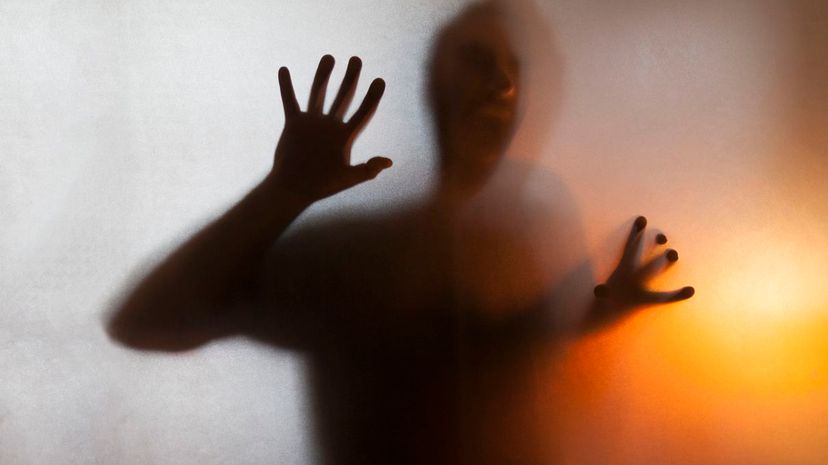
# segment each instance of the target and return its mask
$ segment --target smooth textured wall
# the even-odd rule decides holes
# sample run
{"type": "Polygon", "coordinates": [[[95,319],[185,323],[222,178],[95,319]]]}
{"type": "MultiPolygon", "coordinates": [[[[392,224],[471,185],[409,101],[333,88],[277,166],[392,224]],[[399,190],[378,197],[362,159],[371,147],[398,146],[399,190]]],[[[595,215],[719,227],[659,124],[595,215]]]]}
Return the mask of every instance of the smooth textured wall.
{"type": "MultiPolygon", "coordinates": [[[[305,219],[343,209],[395,204],[424,193],[432,182],[434,150],[423,92],[426,55],[433,32],[464,3],[443,1],[72,1],[6,0],[0,3],[0,266],[0,464],[313,464],[314,460],[301,357],[236,338],[181,354],[139,353],[115,345],[105,334],[101,320],[136,280],[173,247],[239,198],[267,172],[282,122],[276,77],[278,66],[290,66],[301,102],[320,56],[330,52],[340,61],[331,82],[338,82],[348,55],[361,55],[365,64],[359,94],[376,75],[389,84],[376,116],[355,147],[356,160],[384,154],[396,164],[376,180],[316,206],[305,219]]],[[[826,7],[820,1],[538,1],[538,10],[549,26],[547,74],[533,74],[534,83],[552,82],[550,89],[529,88],[532,102],[511,152],[561,176],[577,201],[597,277],[607,276],[630,220],[639,213],[667,232],[682,258],[658,286],[695,285],[698,294],[689,302],[643,312],[611,330],[573,345],[549,371],[550,400],[561,414],[553,439],[567,464],[738,463],[822,464],[828,455],[828,293],[822,284],[828,273],[828,166],[826,150],[826,7]]]]}

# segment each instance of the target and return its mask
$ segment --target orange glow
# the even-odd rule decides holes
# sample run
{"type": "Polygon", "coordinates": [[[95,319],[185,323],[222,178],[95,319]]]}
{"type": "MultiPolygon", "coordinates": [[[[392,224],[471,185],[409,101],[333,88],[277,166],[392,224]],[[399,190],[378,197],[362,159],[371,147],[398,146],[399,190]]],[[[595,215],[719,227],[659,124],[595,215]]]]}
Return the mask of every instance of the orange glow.
{"type": "Polygon", "coordinates": [[[725,308],[742,309],[751,313],[759,320],[778,320],[801,317],[805,314],[812,314],[828,308],[828,294],[823,285],[828,270],[822,252],[806,241],[780,234],[762,234],[754,233],[743,236],[740,255],[730,257],[726,265],[727,271],[716,276],[719,283],[715,288],[717,306],[725,308]]]}
{"type": "MultiPolygon", "coordinates": [[[[799,459],[790,463],[824,463],[828,427],[828,312],[818,313],[814,292],[783,296],[767,293],[753,295],[739,307],[710,306],[720,297],[716,294],[670,307],[647,309],[612,330],[578,343],[568,351],[556,380],[549,379],[554,394],[567,402],[559,407],[563,413],[564,454],[574,463],[600,463],[611,453],[614,464],[655,463],[669,459],[670,463],[754,463],[755,457],[796,455],[799,459]],[[791,311],[798,305],[810,303],[809,311],[791,311]],[[583,436],[594,439],[584,443],[583,436]]],[[[778,279],[775,289],[805,291],[808,286],[796,281],[796,267],[781,265],[771,276],[778,279]]],[[[721,292],[732,292],[734,301],[760,273],[745,269],[741,275],[745,281],[733,280],[721,292]]],[[[756,257],[758,263],[781,252],[776,251],[756,257]]]]}
{"type": "MultiPolygon", "coordinates": [[[[786,458],[767,463],[828,464],[828,365],[828,291],[823,283],[828,275],[828,259],[822,237],[828,237],[821,215],[799,213],[783,222],[763,222],[750,212],[741,212],[732,222],[717,225],[714,238],[698,234],[683,241],[678,231],[671,236],[682,257],[676,266],[651,284],[656,289],[670,289],[691,283],[698,291],[693,299],[676,305],[647,308],[605,332],[577,342],[565,352],[556,371],[543,379],[562,419],[554,431],[565,463],[630,465],[643,463],[708,464],[755,463],[762,457],[786,458]]],[[[771,205],[762,213],[777,220],[783,216],[779,205],[771,205]]]]}
{"type": "Polygon", "coordinates": [[[614,464],[655,463],[730,463],[751,463],[758,456],[783,456],[794,453],[802,459],[791,463],[819,463],[826,456],[822,446],[828,439],[828,340],[828,317],[810,317],[773,322],[758,320],[730,326],[718,326],[704,317],[695,304],[688,303],[669,310],[653,309],[629,320],[614,330],[581,342],[570,350],[556,379],[550,379],[551,391],[566,402],[558,407],[562,413],[564,454],[574,463],[601,463],[609,453],[614,464]]]}

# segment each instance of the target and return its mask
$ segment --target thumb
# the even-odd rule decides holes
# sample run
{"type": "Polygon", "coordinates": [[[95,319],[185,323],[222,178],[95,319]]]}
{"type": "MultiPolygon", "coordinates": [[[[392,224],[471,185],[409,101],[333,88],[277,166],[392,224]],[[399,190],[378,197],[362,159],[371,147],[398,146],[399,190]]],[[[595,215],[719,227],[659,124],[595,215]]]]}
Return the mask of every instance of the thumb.
{"type": "Polygon", "coordinates": [[[374,179],[380,172],[392,166],[393,164],[392,160],[384,157],[374,157],[364,163],[350,167],[348,174],[348,182],[350,186],[354,186],[363,182],[374,179]]]}

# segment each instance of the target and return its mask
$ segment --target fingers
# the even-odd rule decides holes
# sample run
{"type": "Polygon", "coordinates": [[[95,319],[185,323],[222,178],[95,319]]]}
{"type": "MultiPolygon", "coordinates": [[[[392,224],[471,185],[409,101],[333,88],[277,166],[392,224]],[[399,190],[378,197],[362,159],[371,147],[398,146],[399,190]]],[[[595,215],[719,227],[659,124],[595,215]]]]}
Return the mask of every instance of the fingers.
{"type": "Polygon", "coordinates": [[[642,234],[646,226],[647,222],[646,218],[640,215],[634,222],[627,240],[625,246],[620,265],[624,265],[629,267],[633,267],[637,261],[640,250],[640,245],[642,234]]]}
{"type": "Polygon", "coordinates": [[[355,93],[362,65],[361,60],[357,57],[351,57],[340,88],[330,109],[330,114],[340,119],[343,118],[352,100],[355,93]]]}
{"type": "Polygon", "coordinates": [[[300,112],[299,106],[295,94],[289,71],[285,66],[279,69],[278,77],[282,101],[286,119],[289,119],[300,112]]]}
{"type": "MultiPolygon", "coordinates": [[[[338,118],[343,118],[354,96],[362,66],[361,60],[357,57],[351,57],[340,88],[330,108],[330,114],[338,118]]],[[[335,61],[331,55],[324,55],[320,61],[310,90],[307,113],[322,114],[328,85],[335,61]]],[[[385,82],[381,79],[375,79],[372,83],[363,102],[347,124],[352,135],[356,135],[368,122],[373,115],[385,90],[385,82]]],[[[283,66],[279,71],[279,79],[282,98],[286,118],[291,117],[301,111],[298,104],[288,69],[283,66]]]]}
{"type": "Polygon", "coordinates": [[[312,84],[309,98],[308,109],[308,113],[321,113],[324,105],[325,96],[329,79],[334,66],[335,60],[331,55],[326,55],[321,58],[312,84]]]}
{"type": "Polygon", "coordinates": [[[352,137],[359,133],[370,120],[374,113],[385,90],[385,81],[377,77],[371,84],[365,98],[360,106],[353,116],[347,124],[351,131],[352,137]]]}
{"type": "Polygon", "coordinates": [[[382,171],[392,166],[393,164],[392,160],[384,157],[374,157],[365,163],[353,166],[349,168],[346,180],[348,184],[346,188],[352,187],[363,182],[374,179],[382,171]]]}
{"type": "Polygon", "coordinates": [[[676,291],[660,292],[648,291],[644,294],[642,303],[647,304],[670,303],[686,300],[692,297],[695,293],[695,289],[691,286],[687,286],[676,291]]]}
{"type": "Polygon", "coordinates": [[[671,265],[677,261],[679,257],[677,251],[673,249],[668,249],[663,253],[652,258],[639,269],[638,274],[641,280],[646,280],[652,277],[659,271],[671,265]]]}

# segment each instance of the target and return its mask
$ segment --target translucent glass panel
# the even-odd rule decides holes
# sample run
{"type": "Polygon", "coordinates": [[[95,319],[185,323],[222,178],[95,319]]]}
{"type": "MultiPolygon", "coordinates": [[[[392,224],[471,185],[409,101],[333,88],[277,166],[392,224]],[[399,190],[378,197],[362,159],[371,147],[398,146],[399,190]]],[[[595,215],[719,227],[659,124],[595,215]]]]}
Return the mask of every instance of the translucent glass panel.
{"type": "MultiPolygon", "coordinates": [[[[267,172],[282,122],[275,71],[289,65],[303,102],[319,56],[330,52],[340,61],[331,82],[339,82],[348,55],[361,55],[365,64],[359,95],[373,76],[385,77],[389,88],[376,116],[355,147],[355,161],[382,154],[395,160],[395,167],[372,182],[315,206],[304,219],[399,204],[425,194],[433,183],[435,146],[425,96],[427,55],[436,28],[460,10],[465,2],[301,1],[48,2],[11,0],[0,3],[0,136],[3,158],[0,170],[0,298],[0,356],[4,369],[0,392],[0,462],[12,464],[121,464],[315,463],[316,452],[302,356],[236,339],[220,341],[191,353],[136,353],[113,344],[101,322],[133,283],[182,240],[238,199],[267,172]]],[[[821,282],[828,273],[828,189],[826,185],[826,7],[819,2],[538,1],[522,29],[528,81],[525,117],[508,154],[514,161],[536,167],[525,186],[534,199],[558,192],[543,183],[555,175],[567,186],[581,222],[592,271],[598,280],[609,274],[631,220],[640,213],[666,232],[682,259],[655,286],[695,285],[698,294],[686,303],[646,310],[608,331],[570,345],[539,370],[538,379],[549,386],[541,401],[550,408],[549,443],[560,463],[591,464],[691,463],[825,463],[828,434],[828,294],[821,282]]]]}

